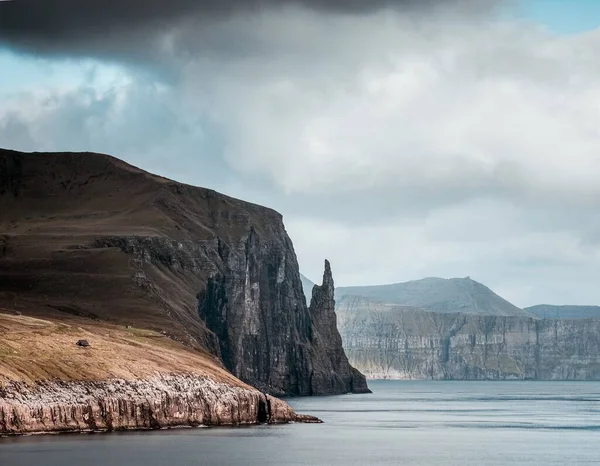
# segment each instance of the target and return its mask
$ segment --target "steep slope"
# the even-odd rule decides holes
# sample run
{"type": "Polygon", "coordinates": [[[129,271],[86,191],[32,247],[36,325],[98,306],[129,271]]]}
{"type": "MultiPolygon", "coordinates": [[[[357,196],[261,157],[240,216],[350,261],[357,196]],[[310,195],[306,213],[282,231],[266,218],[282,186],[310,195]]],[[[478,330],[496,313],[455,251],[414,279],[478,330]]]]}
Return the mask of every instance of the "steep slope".
{"type": "Polygon", "coordinates": [[[156,332],[93,322],[88,319],[74,317],[60,322],[7,313],[7,309],[0,309],[0,435],[64,431],[75,432],[104,430],[149,429],[180,426],[215,425],[234,425],[296,421],[317,422],[315,418],[296,415],[286,403],[264,394],[236,379],[213,359],[190,349],[156,332]],[[73,343],[82,338],[87,339],[92,346],[80,347],[73,343]]]}
{"type": "Polygon", "coordinates": [[[337,320],[335,312],[334,285],[330,264],[326,259],[322,285],[313,286],[310,307],[311,315],[315,324],[316,333],[313,335],[314,349],[319,354],[323,353],[329,355],[330,365],[322,370],[312,374],[312,385],[317,393],[338,392],[348,392],[365,393],[370,392],[367,386],[365,377],[358,371],[350,366],[342,345],[342,340],[337,327],[337,320]],[[346,368],[343,372],[335,368],[346,368]]]}
{"type": "Polygon", "coordinates": [[[265,392],[278,395],[298,395],[338,393],[354,386],[348,361],[336,355],[320,350],[315,336],[323,333],[317,326],[323,324],[321,310],[306,307],[293,245],[277,212],[211,191],[186,185],[149,174],[112,157],[98,154],[27,154],[2,150],[0,154],[0,305],[28,316],[60,321],[77,316],[90,321],[132,326],[160,332],[222,363],[233,375],[265,392]],[[343,385],[337,383],[342,373],[346,379],[343,385]]]}
{"type": "Polygon", "coordinates": [[[351,363],[370,378],[493,380],[511,379],[564,380],[600,380],[600,320],[544,320],[514,316],[483,316],[468,314],[446,314],[409,310],[382,305],[378,308],[348,312],[338,309],[338,323],[346,352],[351,363]]]}
{"type": "Polygon", "coordinates": [[[590,319],[588,318],[600,319],[600,306],[561,305],[538,305],[530,307],[524,308],[525,311],[540,318],[559,319],[590,319]]]}
{"type": "Polygon", "coordinates": [[[411,308],[427,310],[440,313],[462,313],[483,315],[524,316],[528,314],[499,296],[487,287],[467,277],[450,279],[430,278],[394,284],[375,286],[343,287],[336,289],[336,299],[338,303],[338,308],[357,305],[356,298],[359,297],[362,306],[371,306],[377,303],[398,305],[411,308]]]}

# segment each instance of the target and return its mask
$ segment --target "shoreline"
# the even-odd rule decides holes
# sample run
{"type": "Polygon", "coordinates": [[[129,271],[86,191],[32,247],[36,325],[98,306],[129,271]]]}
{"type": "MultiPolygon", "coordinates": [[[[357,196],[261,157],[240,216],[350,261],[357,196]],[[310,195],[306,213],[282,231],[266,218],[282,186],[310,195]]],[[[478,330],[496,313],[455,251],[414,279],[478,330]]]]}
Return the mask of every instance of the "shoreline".
{"type": "Polygon", "coordinates": [[[321,424],[325,422],[320,419],[312,416],[304,415],[298,415],[298,419],[283,422],[259,423],[231,425],[199,425],[195,426],[189,425],[177,425],[165,427],[153,428],[125,428],[121,429],[73,430],[39,431],[20,433],[0,433],[0,442],[5,439],[32,437],[59,436],[90,435],[108,435],[122,433],[130,433],[135,432],[144,433],[165,431],[178,430],[217,429],[250,429],[262,426],[275,425],[312,424],[321,424]]]}
{"type": "Polygon", "coordinates": [[[189,374],[158,374],[153,377],[137,380],[112,379],[99,381],[45,381],[31,385],[21,382],[8,381],[0,389],[0,436],[7,437],[15,436],[72,433],[106,433],[122,431],[142,431],[178,428],[221,427],[240,427],[264,424],[317,423],[322,422],[312,416],[298,414],[285,402],[250,387],[238,386],[216,381],[208,377],[189,374]]]}

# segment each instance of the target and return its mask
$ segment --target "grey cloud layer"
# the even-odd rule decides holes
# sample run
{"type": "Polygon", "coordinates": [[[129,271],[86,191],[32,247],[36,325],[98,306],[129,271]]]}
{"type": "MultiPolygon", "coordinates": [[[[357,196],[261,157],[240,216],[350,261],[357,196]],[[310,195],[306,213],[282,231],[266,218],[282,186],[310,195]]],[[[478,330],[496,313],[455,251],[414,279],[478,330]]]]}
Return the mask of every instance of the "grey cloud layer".
{"type": "Polygon", "coordinates": [[[111,36],[96,42],[87,27],[115,22],[83,20],[78,29],[65,28],[63,38],[44,42],[23,28],[13,40],[30,40],[33,48],[44,45],[61,54],[81,53],[90,56],[123,54],[115,85],[103,79],[66,89],[36,89],[27,96],[15,96],[0,105],[0,145],[27,150],[89,150],[112,153],[151,171],[274,207],[283,213],[305,273],[318,279],[324,256],[336,263],[336,282],[345,285],[402,281],[430,275],[474,277],[522,306],[542,302],[599,304],[596,283],[600,273],[600,210],[599,114],[600,31],[562,37],[522,24],[506,24],[465,13],[474,2],[453,2],[455,13],[443,10],[442,1],[432,10],[397,14],[386,9],[355,14],[324,14],[321,9],[273,6],[255,13],[223,16],[216,9],[198,29],[198,20],[179,13],[133,17],[124,15],[123,30],[110,28],[111,36]],[[161,70],[175,68],[178,79],[164,82],[127,63],[147,52],[161,70]],[[158,56],[156,44],[165,46],[158,56]]]}
{"type": "Polygon", "coordinates": [[[428,11],[434,8],[450,6],[468,12],[478,12],[497,2],[493,0],[83,0],[16,0],[0,3],[0,41],[16,47],[37,52],[50,52],[88,54],[143,52],[156,44],[147,42],[166,32],[181,28],[183,22],[190,26],[190,19],[194,24],[192,29],[196,30],[204,24],[241,14],[275,10],[288,7],[296,7],[324,13],[343,14],[363,14],[386,8],[415,11],[428,11]]]}

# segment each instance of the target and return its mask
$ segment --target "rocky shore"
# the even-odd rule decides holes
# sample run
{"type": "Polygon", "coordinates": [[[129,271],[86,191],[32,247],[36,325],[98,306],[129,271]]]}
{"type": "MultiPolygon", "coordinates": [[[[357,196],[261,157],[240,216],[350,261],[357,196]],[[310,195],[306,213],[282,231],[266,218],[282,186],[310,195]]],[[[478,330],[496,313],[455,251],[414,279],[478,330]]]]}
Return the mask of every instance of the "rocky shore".
{"type": "Polygon", "coordinates": [[[4,381],[0,387],[0,435],[9,435],[66,432],[83,432],[206,426],[238,426],[265,423],[322,422],[313,416],[298,415],[285,402],[254,389],[235,386],[215,381],[210,378],[183,374],[162,374],[143,380],[71,381],[47,381],[29,385],[24,382],[4,381]]]}

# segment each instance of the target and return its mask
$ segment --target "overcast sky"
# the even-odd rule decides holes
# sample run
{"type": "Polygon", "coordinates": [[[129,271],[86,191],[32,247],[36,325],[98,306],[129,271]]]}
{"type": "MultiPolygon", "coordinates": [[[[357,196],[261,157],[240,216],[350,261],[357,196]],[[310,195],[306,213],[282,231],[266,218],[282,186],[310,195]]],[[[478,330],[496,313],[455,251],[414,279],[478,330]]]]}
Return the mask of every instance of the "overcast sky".
{"type": "Polygon", "coordinates": [[[391,0],[302,0],[226,1],[158,0],[16,0],[0,3],[0,146],[19,150],[107,152],[155,173],[273,207],[281,212],[296,249],[303,273],[316,282],[321,277],[324,257],[331,261],[336,285],[384,284],[431,276],[452,277],[472,276],[520,307],[539,303],[600,304],[600,33],[600,1],[391,0]]]}

